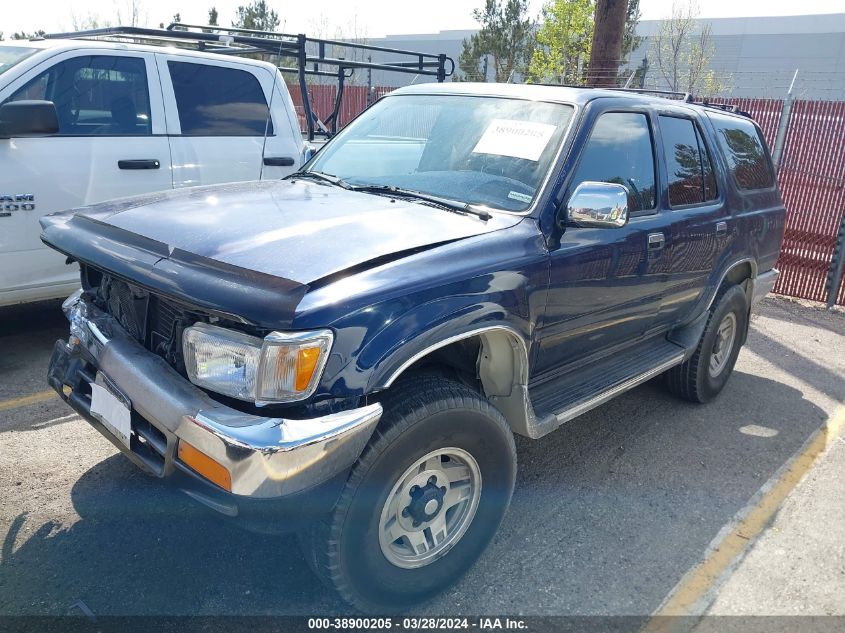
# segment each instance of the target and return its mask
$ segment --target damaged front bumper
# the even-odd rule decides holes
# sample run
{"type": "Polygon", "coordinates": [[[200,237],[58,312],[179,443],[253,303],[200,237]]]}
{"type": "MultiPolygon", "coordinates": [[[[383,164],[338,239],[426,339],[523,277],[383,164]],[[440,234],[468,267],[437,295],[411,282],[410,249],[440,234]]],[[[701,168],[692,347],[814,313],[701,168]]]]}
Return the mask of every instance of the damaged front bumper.
{"type": "Polygon", "coordinates": [[[70,321],[69,342],[57,341],[49,368],[49,383],[69,405],[94,426],[138,466],[152,475],[176,479],[180,488],[195,499],[224,514],[235,517],[253,508],[270,508],[273,500],[290,500],[291,510],[308,510],[309,516],[330,510],[349,469],[361,454],[383,412],[379,403],[310,419],[288,419],[250,415],[218,403],[175,371],[162,358],[146,350],[106,314],[78,298],[71,298],[64,307],[70,321]],[[122,439],[104,422],[100,412],[92,412],[92,389],[106,389],[130,410],[131,433],[122,439]],[[214,485],[178,458],[179,442],[186,442],[229,471],[230,491],[214,485]]]}

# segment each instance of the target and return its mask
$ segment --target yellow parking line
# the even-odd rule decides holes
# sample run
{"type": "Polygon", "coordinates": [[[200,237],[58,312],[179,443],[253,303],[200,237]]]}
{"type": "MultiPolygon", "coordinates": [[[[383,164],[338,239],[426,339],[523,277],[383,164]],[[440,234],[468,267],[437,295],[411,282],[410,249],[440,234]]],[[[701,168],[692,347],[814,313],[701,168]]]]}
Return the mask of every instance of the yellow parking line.
{"type": "Polygon", "coordinates": [[[727,535],[715,545],[703,561],[690,571],[653,615],[653,619],[644,627],[644,631],[656,632],[676,629],[676,622],[662,616],[681,616],[698,615],[706,608],[705,599],[711,596],[720,579],[744,550],[766,527],[785,499],[810,469],[818,456],[845,430],[845,407],[840,407],[829,419],[825,426],[814,433],[801,450],[781,472],[763,488],[754,502],[728,531],[727,535]]]}
{"type": "Polygon", "coordinates": [[[46,390],[44,391],[3,401],[0,401],[0,411],[3,411],[26,406],[50,400],[58,396],[54,390],[46,390]]]}

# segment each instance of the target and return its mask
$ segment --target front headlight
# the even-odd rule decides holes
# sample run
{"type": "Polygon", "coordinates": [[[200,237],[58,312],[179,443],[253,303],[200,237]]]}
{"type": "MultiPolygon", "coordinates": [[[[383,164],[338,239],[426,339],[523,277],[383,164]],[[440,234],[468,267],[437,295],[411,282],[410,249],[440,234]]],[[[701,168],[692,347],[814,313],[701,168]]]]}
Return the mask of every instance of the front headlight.
{"type": "Polygon", "coordinates": [[[305,399],[315,390],[328,357],[333,338],[330,330],[296,333],[273,332],[263,339],[201,322],[183,330],[183,353],[188,376],[192,383],[218,393],[258,404],[287,402],[305,399]]]}

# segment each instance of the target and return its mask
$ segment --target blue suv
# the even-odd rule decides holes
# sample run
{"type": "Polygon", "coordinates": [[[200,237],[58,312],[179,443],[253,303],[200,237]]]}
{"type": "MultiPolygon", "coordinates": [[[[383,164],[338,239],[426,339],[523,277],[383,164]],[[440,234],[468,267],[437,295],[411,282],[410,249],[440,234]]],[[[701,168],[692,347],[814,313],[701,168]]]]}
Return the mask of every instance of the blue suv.
{"type": "Polygon", "coordinates": [[[348,602],[366,611],[399,609],[444,591],[476,560],[493,537],[510,501],[517,468],[513,434],[536,438],[650,378],[662,376],[670,392],[700,404],[717,396],[730,376],[747,334],[751,305],[774,286],[785,213],[761,129],[747,116],[720,108],[629,92],[544,86],[452,83],[401,88],[365,111],[317,153],[303,169],[283,180],[186,189],[70,210],[42,219],[42,240],[81,265],[82,290],[64,302],[71,334],[55,345],[48,380],[64,399],[141,469],[171,482],[206,507],[250,527],[298,532],[311,567],[348,602]]]}

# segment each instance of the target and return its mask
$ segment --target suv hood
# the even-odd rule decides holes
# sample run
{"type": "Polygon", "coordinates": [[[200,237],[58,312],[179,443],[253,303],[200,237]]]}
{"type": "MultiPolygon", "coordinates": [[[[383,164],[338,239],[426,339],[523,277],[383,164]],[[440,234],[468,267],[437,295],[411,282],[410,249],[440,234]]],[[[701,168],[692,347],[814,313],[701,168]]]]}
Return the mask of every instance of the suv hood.
{"type": "Polygon", "coordinates": [[[285,291],[296,303],[312,284],[341,272],[378,265],[412,252],[512,226],[523,218],[498,212],[488,221],[416,202],[346,190],[333,186],[301,181],[243,182],[239,183],[187,189],[118,200],[42,217],[42,239],[59,251],[178,297],[186,297],[205,305],[229,303],[227,312],[241,313],[259,298],[246,292],[244,284],[267,291],[285,291]],[[205,277],[205,293],[185,286],[185,267],[205,277]],[[201,300],[213,290],[224,295],[228,285],[239,286],[239,302],[222,298],[201,300]]]}
{"type": "Polygon", "coordinates": [[[196,188],[107,203],[78,210],[76,214],[165,245],[171,253],[177,249],[225,264],[306,284],[372,260],[380,260],[387,256],[472,236],[513,225],[521,218],[500,214],[488,221],[405,200],[344,190],[338,187],[307,182],[271,181],[196,188]]]}

